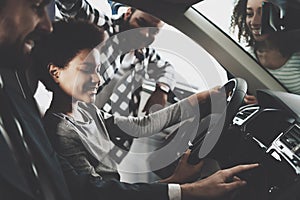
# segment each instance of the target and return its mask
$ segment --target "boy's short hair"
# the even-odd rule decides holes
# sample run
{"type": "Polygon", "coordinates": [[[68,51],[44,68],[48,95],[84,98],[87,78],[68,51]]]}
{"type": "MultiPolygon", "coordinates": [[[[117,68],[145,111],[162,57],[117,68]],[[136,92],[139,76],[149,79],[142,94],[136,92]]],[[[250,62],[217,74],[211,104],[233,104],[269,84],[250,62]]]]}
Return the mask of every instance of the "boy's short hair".
{"type": "Polygon", "coordinates": [[[40,80],[41,80],[48,90],[52,91],[55,84],[48,72],[48,65],[52,64],[61,68],[66,67],[69,62],[82,50],[87,49],[91,50],[104,41],[105,35],[103,30],[92,23],[87,21],[71,20],[69,21],[58,21],[53,23],[53,32],[48,36],[39,42],[33,50],[33,61],[36,74],[40,80]]]}

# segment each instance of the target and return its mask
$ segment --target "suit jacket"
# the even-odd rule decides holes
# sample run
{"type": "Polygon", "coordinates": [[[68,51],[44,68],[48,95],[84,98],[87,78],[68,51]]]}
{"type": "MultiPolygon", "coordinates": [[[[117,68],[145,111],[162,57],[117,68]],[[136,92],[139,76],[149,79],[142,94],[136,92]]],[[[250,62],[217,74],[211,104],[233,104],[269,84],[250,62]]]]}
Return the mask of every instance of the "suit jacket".
{"type": "Polygon", "coordinates": [[[68,162],[57,156],[52,147],[47,137],[34,101],[24,82],[21,84],[25,87],[20,88],[19,80],[15,79],[15,72],[9,71],[4,73],[1,68],[0,75],[4,83],[4,87],[0,88],[1,96],[1,104],[6,101],[6,105],[1,107],[0,116],[0,200],[33,200],[38,199],[27,184],[20,168],[14,158],[6,138],[10,131],[1,119],[5,116],[6,112],[11,113],[18,121],[23,132],[27,135],[30,140],[30,148],[33,153],[34,159],[38,161],[38,169],[48,176],[48,182],[52,192],[55,196],[55,200],[88,199],[99,199],[103,200],[107,199],[111,200],[126,199],[136,200],[145,199],[164,200],[168,199],[167,185],[163,184],[131,184],[121,183],[115,180],[109,181],[104,181],[99,178],[96,179],[88,175],[79,175],[70,167],[64,167],[64,173],[60,165],[70,166],[68,162]]]}

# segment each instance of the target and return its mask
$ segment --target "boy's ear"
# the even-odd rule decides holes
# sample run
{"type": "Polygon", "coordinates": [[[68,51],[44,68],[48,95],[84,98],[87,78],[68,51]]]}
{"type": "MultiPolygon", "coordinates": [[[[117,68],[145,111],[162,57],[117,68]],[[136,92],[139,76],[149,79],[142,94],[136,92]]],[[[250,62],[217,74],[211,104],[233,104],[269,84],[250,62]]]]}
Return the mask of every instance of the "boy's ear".
{"type": "Polygon", "coordinates": [[[49,64],[48,67],[48,71],[50,75],[57,84],[59,81],[60,71],[61,71],[59,67],[53,64],[49,64]]]}

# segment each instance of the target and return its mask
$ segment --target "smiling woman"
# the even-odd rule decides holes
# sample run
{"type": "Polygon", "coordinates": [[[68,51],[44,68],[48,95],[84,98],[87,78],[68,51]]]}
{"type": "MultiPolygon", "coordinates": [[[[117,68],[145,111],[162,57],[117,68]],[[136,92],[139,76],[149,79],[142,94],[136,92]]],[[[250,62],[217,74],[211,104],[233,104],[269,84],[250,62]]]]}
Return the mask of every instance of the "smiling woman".
{"type": "MultiPolygon", "coordinates": [[[[263,13],[263,9],[266,3],[262,0],[239,0],[234,8],[232,20],[232,28],[238,27],[239,40],[245,40],[249,48],[249,52],[253,55],[255,59],[291,92],[296,94],[300,94],[300,86],[299,82],[300,74],[299,68],[300,60],[299,33],[287,30],[283,31],[268,31],[265,33],[262,31],[269,28],[262,22],[267,21],[267,15],[263,13]]],[[[280,14],[280,8],[273,10],[273,15],[275,16],[280,14]]],[[[289,24],[291,20],[296,20],[293,18],[286,18],[285,22],[289,24]]]]}
{"type": "MultiPolygon", "coordinates": [[[[215,12],[210,11],[217,9],[214,5],[218,2],[214,0],[207,0],[192,6],[205,15],[215,25],[227,34],[227,36],[234,40],[250,54],[260,66],[262,70],[273,76],[272,79],[276,79],[277,83],[272,83],[272,85],[279,84],[285,87],[285,90],[295,94],[300,94],[300,85],[298,81],[300,77],[299,64],[300,60],[299,55],[299,30],[294,30],[288,27],[298,27],[294,24],[299,17],[299,8],[297,0],[284,1],[276,0],[271,1],[257,0],[226,0],[222,1],[221,11],[215,12]],[[283,2],[283,6],[279,7],[277,6],[283,2]],[[276,28],[276,30],[271,29],[276,28]]],[[[236,74],[240,73],[241,68],[237,67],[234,73],[232,70],[231,73],[236,74]]],[[[254,70],[253,64],[248,64],[248,70],[254,70]]],[[[256,75],[265,73],[263,72],[255,72],[256,75]]],[[[250,88],[255,84],[251,82],[250,88]]],[[[264,79],[260,76],[259,80],[264,79]]],[[[278,87],[276,90],[280,90],[278,87]]]]}

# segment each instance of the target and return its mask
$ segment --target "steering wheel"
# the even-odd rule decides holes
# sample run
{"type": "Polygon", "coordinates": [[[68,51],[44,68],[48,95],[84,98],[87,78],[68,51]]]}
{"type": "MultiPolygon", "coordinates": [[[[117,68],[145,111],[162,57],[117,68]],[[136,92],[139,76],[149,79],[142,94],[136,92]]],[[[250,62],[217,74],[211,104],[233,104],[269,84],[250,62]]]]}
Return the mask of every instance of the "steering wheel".
{"type": "MultiPolygon", "coordinates": [[[[188,161],[190,164],[194,164],[198,163],[201,159],[206,157],[213,158],[217,160],[221,157],[222,153],[224,153],[226,146],[225,144],[229,137],[226,131],[243,102],[245,96],[247,91],[247,85],[246,81],[240,78],[233,78],[220,88],[221,92],[225,92],[226,96],[222,95],[226,97],[225,108],[223,103],[223,108],[213,109],[214,103],[212,101],[211,106],[211,114],[206,117],[200,121],[199,129],[195,138],[191,143],[190,150],[191,148],[191,154],[188,161]]],[[[213,101],[213,98],[210,99],[213,101]]],[[[225,100],[225,98],[222,99],[225,100]]]]}
{"type": "MultiPolygon", "coordinates": [[[[212,95],[211,98],[211,108],[208,115],[201,120],[197,127],[198,127],[197,133],[196,135],[190,144],[191,153],[188,160],[189,164],[195,164],[199,162],[202,158],[213,158],[219,162],[228,147],[228,143],[234,135],[228,134],[227,130],[234,117],[238,111],[243,102],[247,89],[247,85],[246,81],[240,78],[235,78],[230,80],[220,88],[220,95],[216,96],[212,95]]],[[[180,159],[178,158],[173,162],[167,166],[161,169],[153,171],[155,174],[162,178],[166,178],[170,176],[176,168],[180,159]]],[[[177,133],[177,129],[175,131],[162,146],[163,146],[169,143],[177,133]]],[[[189,122],[187,122],[186,126],[190,126],[189,122]]]]}

